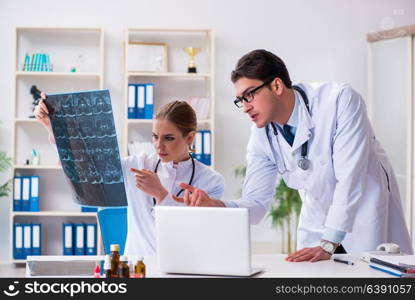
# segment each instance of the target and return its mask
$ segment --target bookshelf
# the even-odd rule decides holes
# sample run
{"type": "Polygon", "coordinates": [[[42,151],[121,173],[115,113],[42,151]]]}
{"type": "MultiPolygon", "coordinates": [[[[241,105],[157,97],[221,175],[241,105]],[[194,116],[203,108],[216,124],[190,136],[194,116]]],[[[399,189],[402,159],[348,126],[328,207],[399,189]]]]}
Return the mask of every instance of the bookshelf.
{"type": "MultiPolygon", "coordinates": [[[[9,228],[10,261],[14,263],[24,263],[26,259],[15,259],[13,255],[13,223],[42,223],[41,239],[42,255],[62,255],[62,223],[98,223],[96,212],[81,212],[81,207],[72,198],[72,191],[63,172],[55,146],[49,143],[46,130],[33,118],[29,118],[32,114],[32,97],[30,93],[30,86],[35,85],[41,90],[50,93],[102,89],[104,76],[104,34],[102,28],[59,28],[37,27],[17,27],[15,33],[15,52],[13,124],[12,144],[13,170],[14,176],[40,176],[39,193],[39,201],[40,211],[36,212],[28,211],[13,211],[13,197],[11,198],[9,228]],[[24,63],[26,54],[44,53],[49,55],[53,69],[49,71],[27,71],[24,63]],[[40,163],[36,165],[26,164],[33,148],[40,154],[40,163]]],[[[99,227],[97,225],[97,252],[102,254],[102,248],[99,227]]]]}
{"type": "MultiPolygon", "coordinates": [[[[125,156],[129,155],[128,143],[136,141],[143,142],[151,142],[152,119],[129,119],[127,115],[129,95],[128,84],[143,84],[150,83],[154,84],[154,114],[162,105],[175,100],[188,100],[192,98],[207,99],[209,106],[208,111],[202,119],[198,114],[198,130],[207,130],[211,131],[210,147],[211,151],[211,167],[214,168],[215,164],[214,144],[215,138],[215,125],[214,62],[214,32],[209,29],[165,29],[143,28],[127,28],[124,34],[124,85],[125,98],[123,112],[125,122],[124,127],[124,134],[122,142],[121,153],[125,156]],[[138,71],[132,69],[132,57],[138,55],[129,48],[130,43],[157,44],[165,44],[167,48],[167,55],[165,59],[165,71],[138,71]],[[188,46],[197,47],[200,51],[195,58],[197,73],[188,73],[189,56],[183,49],[188,46]]],[[[141,55],[140,59],[147,59],[141,55]]]]}

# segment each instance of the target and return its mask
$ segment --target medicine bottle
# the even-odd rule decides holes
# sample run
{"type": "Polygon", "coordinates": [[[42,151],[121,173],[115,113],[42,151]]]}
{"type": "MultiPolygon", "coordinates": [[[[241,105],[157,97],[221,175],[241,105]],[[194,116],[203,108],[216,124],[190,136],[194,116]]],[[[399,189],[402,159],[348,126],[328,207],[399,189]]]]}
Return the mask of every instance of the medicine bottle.
{"type": "Polygon", "coordinates": [[[128,259],[127,257],[123,255],[120,260],[120,263],[118,269],[118,277],[121,278],[129,278],[130,276],[130,270],[128,264],[128,259]]]}
{"type": "Polygon", "coordinates": [[[134,269],[134,277],[137,278],[145,278],[146,276],[146,267],[143,261],[143,257],[138,257],[134,269]]]}
{"type": "Polygon", "coordinates": [[[104,267],[104,273],[106,278],[112,278],[111,265],[111,259],[109,255],[107,255],[105,256],[104,267]]]}
{"type": "Polygon", "coordinates": [[[111,244],[110,248],[111,252],[110,254],[111,268],[111,277],[113,278],[117,278],[118,276],[118,268],[120,261],[120,256],[119,252],[120,246],[117,244],[111,244]]]}

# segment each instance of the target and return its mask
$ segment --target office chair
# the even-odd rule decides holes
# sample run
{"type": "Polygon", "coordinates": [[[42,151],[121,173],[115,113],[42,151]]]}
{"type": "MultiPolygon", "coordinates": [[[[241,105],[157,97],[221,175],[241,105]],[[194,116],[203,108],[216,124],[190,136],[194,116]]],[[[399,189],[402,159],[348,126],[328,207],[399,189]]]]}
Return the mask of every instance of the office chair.
{"type": "Polygon", "coordinates": [[[101,232],[102,240],[104,247],[105,254],[110,254],[110,244],[120,244],[120,255],[123,255],[125,246],[127,231],[127,207],[111,207],[109,208],[104,208],[98,211],[98,219],[101,232]]]}

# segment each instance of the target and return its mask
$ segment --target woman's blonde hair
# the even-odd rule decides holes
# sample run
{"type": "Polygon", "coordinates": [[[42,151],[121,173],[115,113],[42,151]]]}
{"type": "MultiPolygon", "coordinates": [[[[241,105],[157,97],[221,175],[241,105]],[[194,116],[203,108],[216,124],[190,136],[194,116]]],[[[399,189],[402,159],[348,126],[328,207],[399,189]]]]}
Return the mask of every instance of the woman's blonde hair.
{"type": "Polygon", "coordinates": [[[186,136],[192,131],[197,131],[197,119],[196,114],[194,110],[187,102],[183,101],[173,101],[162,106],[157,112],[155,116],[155,120],[167,120],[174,124],[182,134],[184,138],[186,136]]]}

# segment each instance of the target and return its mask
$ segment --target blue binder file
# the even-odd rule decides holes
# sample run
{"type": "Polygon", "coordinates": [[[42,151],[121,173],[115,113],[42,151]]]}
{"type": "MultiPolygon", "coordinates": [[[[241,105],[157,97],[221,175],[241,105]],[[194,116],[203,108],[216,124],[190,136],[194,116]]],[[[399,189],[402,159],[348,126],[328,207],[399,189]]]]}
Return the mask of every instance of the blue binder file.
{"type": "Polygon", "coordinates": [[[97,246],[96,248],[97,242],[97,233],[96,235],[97,229],[97,225],[95,224],[87,224],[85,225],[86,239],[86,251],[85,255],[96,255],[97,253],[97,246]]]}
{"type": "Polygon", "coordinates": [[[128,119],[134,119],[136,114],[136,103],[137,99],[136,86],[133,84],[128,84],[128,119]]]}
{"type": "Polygon", "coordinates": [[[144,112],[145,104],[145,91],[146,93],[145,85],[141,84],[137,84],[137,103],[136,118],[139,119],[144,119],[145,116],[144,112]]]}
{"type": "Polygon", "coordinates": [[[74,255],[85,255],[85,229],[84,224],[74,224],[75,235],[74,248],[74,255]]]}
{"type": "Polygon", "coordinates": [[[31,225],[29,224],[23,224],[23,257],[25,260],[27,256],[30,255],[31,255],[31,225]]]}
{"type": "Polygon", "coordinates": [[[98,211],[98,207],[86,206],[81,206],[81,212],[96,212],[98,211]]]}
{"type": "Polygon", "coordinates": [[[63,223],[63,255],[74,255],[74,247],[73,243],[74,239],[74,233],[73,224],[67,223],[63,223]]]}
{"type": "Polygon", "coordinates": [[[22,201],[21,195],[22,189],[22,178],[20,177],[14,177],[13,194],[13,211],[21,211],[22,209],[22,205],[21,201],[22,201]]]}
{"type": "Polygon", "coordinates": [[[30,211],[30,177],[22,177],[22,200],[21,205],[22,211],[30,211]]]}
{"type": "Polygon", "coordinates": [[[31,176],[30,179],[31,179],[30,186],[30,211],[34,211],[35,212],[39,211],[39,176],[31,176]]]}
{"type": "Polygon", "coordinates": [[[145,84],[146,89],[145,96],[145,107],[144,118],[147,119],[152,119],[153,117],[153,113],[154,107],[153,102],[154,104],[154,84],[149,83],[151,84],[145,84]]]}
{"type": "Polygon", "coordinates": [[[41,225],[40,223],[38,224],[32,224],[31,227],[32,236],[31,241],[32,242],[31,247],[31,255],[41,255],[41,225]]]}
{"type": "Polygon", "coordinates": [[[209,166],[211,165],[211,131],[207,130],[205,131],[203,131],[203,163],[209,166]]]}
{"type": "Polygon", "coordinates": [[[13,255],[14,259],[24,259],[23,248],[23,228],[22,224],[15,223],[14,225],[13,240],[13,255]]]}
{"type": "Polygon", "coordinates": [[[202,162],[203,156],[203,143],[203,135],[201,131],[199,131],[196,133],[195,142],[195,158],[198,160],[202,162]]]}

